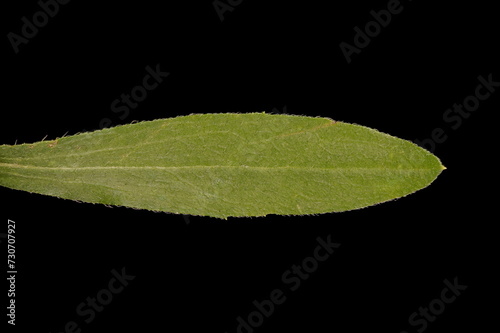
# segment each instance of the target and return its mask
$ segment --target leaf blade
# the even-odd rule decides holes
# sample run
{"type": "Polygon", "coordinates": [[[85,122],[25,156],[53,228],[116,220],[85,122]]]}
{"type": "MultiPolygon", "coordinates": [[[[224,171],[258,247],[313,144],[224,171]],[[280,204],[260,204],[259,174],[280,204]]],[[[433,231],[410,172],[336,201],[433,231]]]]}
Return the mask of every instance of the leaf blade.
{"type": "Polygon", "coordinates": [[[226,218],[230,216],[263,216],[269,214],[298,215],[322,213],[355,209],[394,199],[414,192],[430,184],[443,169],[438,158],[414,144],[362,126],[336,122],[326,118],[250,113],[246,114],[204,114],[165,119],[122,126],[30,145],[0,146],[0,185],[69,199],[159,211],[226,218]]]}

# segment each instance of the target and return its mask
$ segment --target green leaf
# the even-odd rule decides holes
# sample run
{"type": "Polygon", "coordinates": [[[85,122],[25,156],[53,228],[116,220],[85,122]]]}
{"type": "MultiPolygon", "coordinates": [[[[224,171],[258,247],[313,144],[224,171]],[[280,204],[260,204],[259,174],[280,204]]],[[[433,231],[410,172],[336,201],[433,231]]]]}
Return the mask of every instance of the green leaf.
{"type": "Polygon", "coordinates": [[[334,121],[326,118],[258,113],[198,114],[138,123],[31,144],[0,145],[0,186],[85,202],[124,206],[157,211],[225,218],[229,217],[264,216],[268,214],[297,215],[345,211],[361,208],[407,195],[429,185],[444,169],[437,157],[411,142],[393,137],[366,127],[334,121]]]}

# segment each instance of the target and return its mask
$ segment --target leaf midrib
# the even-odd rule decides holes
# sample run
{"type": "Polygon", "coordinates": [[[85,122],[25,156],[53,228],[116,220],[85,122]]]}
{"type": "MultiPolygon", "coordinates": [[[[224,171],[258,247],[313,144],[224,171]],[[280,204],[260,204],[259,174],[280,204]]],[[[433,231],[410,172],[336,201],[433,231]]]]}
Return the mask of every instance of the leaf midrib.
{"type": "Polygon", "coordinates": [[[235,165],[204,165],[182,166],[98,166],[76,167],[53,167],[0,163],[0,167],[24,169],[68,171],[89,170],[164,170],[179,169],[228,168],[254,169],[261,170],[289,169],[292,170],[304,170],[309,171],[313,170],[322,171],[344,171],[348,170],[351,171],[360,170],[383,171],[430,171],[435,171],[430,168],[393,168],[359,167],[339,167],[325,168],[311,167],[289,166],[257,166],[235,165]]]}

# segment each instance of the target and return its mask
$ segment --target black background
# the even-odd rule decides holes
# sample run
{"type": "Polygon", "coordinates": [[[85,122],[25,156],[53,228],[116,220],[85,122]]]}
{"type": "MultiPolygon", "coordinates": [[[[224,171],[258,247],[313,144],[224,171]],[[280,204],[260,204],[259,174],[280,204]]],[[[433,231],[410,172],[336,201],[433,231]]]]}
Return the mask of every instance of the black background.
{"type": "MultiPolygon", "coordinates": [[[[440,296],[445,278],[469,286],[425,331],[432,332],[483,331],[493,326],[497,310],[486,302],[495,300],[492,276],[496,246],[493,228],[498,218],[492,214],[497,193],[487,191],[496,184],[496,151],[493,147],[500,91],[493,94],[455,130],[442,119],[445,111],[474,93],[480,75],[500,81],[498,42],[499,22],[492,4],[461,2],[403,1],[403,10],[348,64],[339,46],[341,42],[353,43],[355,25],[361,28],[372,19],[369,11],[386,9],[388,1],[303,2],[244,0],[220,20],[212,1],[187,2],[117,1],[113,3],[70,1],[16,53],[6,35],[10,32],[20,34],[23,15],[30,19],[40,8],[36,0],[3,4],[2,82],[3,89],[0,143],[10,144],[52,139],[84,130],[96,130],[104,117],[114,125],[195,113],[271,111],[325,117],[371,127],[407,140],[428,139],[435,128],[442,128],[448,137],[433,150],[447,168],[431,186],[405,198],[356,211],[312,216],[219,219],[167,214],[81,203],[1,188],[1,233],[7,231],[7,218],[16,221],[17,303],[16,331],[62,332],[67,322],[76,321],[83,332],[124,331],[136,327],[144,331],[237,332],[237,318],[255,310],[252,301],[268,299],[273,289],[287,290],[287,298],[255,332],[303,330],[307,332],[418,331],[408,323],[408,316],[440,296]],[[171,75],[123,120],[110,109],[111,102],[142,82],[146,66],[157,66],[171,75]],[[319,236],[342,244],[295,292],[288,291],[281,274],[313,253],[319,236]],[[78,305],[107,286],[112,269],[123,269],[136,278],[88,324],[74,311],[78,305]]],[[[6,313],[8,285],[3,284],[2,307],[6,313]]],[[[7,255],[2,238],[2,252],[7,255]]]]}

